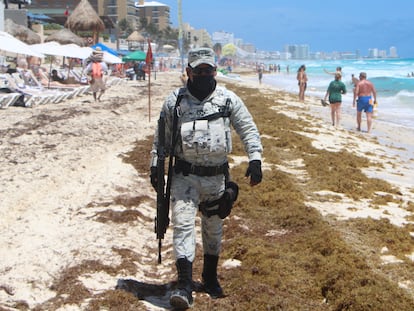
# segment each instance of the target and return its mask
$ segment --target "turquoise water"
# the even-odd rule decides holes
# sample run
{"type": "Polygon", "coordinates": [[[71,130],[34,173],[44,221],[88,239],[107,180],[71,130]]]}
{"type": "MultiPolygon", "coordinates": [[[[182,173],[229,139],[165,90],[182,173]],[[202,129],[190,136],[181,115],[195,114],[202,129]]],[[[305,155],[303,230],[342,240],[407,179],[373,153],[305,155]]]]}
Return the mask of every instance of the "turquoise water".
{"type": "Polygon", "coordinates": [[[333,80],[333,76],[325,73],[324,69],[334,73],[337,66],[342,67],[343,76],[342,80],[347,86],[348,92],[343,99],[343,108],[345,111],[352,112],[352,96],[351,73],[358,77],[361,71],[366,72],[368,78],[375,86],[377,91],[378,109],[377,119],[385,122],[389,122],[409,127],[414,127],[414,77],[408,77],[408,74],[414,72],[414,59],[364,59],[362,60],[342,60],[320,61],[311,60],[299,61],[267,61],[266,64],[278,64],[282,67],[280,73],[276,74],[269,74],[264,76],[263,83],[270,84],[282,88],[293,93],[297,93],[298,89],[296,81],[296,72],[300,65],[305,64],[307,69],[306,71],[309,79],[306,95],[311,95],[319,97],[323,97],[329,82],[333,80]],[[286,65],[289,65],[289,75],[286,70],[286,65]]]}

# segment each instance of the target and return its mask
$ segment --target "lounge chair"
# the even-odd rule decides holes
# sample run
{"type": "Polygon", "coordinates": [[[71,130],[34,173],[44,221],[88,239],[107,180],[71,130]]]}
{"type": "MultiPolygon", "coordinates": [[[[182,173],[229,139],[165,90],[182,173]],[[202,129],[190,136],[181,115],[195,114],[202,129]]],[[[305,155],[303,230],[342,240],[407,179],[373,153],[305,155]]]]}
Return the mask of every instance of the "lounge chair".
{"type": "Polygon", "coordinates": [[[13,106],[22,95],[23,94],[17,93],[0,93],[0,108],[6,108],[10,106],[13,106]]]}
{"type": "Polygon", "coordinates": [[[30,107],[36,104],[44,104],[51,101],[52,97],[52,96],[41,91],[42,90],[26,87],[19,79],[17,83],[15,76],[14,78],[11,74],[4,74],[4,75],[8,81],[10,88],[11,89],[16,91],[25,95],[26,101],[25,100],[26,107],[30,107]]]}
{"type": "Polygon", "coordinates": [[[59,90],[53,90],[45,89],[36,78],[33,73],[29,70],[23,72],[17,72],[12,74],[12,78],[13,78],[17,86],[21,91],[34,96],[36,100],[35,99],[35,103],[40,104],[54,103],[58,103],[64,100],[69,94],[59,90]]]}
{"type": "MultiPolygon", "coordinates": [[[[10,81],[9,83],[10,75],[5,73],[6,74],[0,74],[0,88],[8,91],[6,92],[0,92],[0,108],[6,108],[10,106],[12,106],[16,104],[23,94],[19,92],[13,92],[10,87],[10,81]]],[[[25,100],[24,104],[26,107],[26,103],[30,98],[26,97],[25,100]]]]}

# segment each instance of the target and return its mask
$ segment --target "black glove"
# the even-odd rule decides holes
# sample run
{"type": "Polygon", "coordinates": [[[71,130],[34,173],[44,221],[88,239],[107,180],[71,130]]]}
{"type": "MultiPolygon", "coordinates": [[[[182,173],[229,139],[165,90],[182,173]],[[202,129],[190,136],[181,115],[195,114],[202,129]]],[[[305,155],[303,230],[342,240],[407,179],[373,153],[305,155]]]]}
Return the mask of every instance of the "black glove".
{"type": "Polygon", "coordinates": [[[249,162],[249,166],[246,172],[245,177],[249,177],[250,175],[250,185],[253,186],[259,184],[262,180],[262,179],[261,160],[253,160],[249,162]]]}
{"type": "Polygon", "coordinates": [[[158,170],[156,166],[152,166],[150,169],[150,180],[151,184],[155,191],[157,191],[158,181],[158,170]]]}

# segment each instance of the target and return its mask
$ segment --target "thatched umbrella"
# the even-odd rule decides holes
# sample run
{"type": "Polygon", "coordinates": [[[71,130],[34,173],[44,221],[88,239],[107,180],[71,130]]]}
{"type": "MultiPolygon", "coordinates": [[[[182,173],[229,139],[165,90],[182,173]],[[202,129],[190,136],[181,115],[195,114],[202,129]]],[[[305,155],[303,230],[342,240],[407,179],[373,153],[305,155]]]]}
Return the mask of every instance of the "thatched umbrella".
{"type": "Polygon", "coordinates": [[[126,40],[126,41],[130,41],[143,42],[145,41],[145,38],[137,31],[135,31],[131,34],[130,34],[126,40]]]}
{"type": "Polygon", "coordinates": [[[143,49],[145,40],[144,36],[137,31],[134,31],[133,33],[128,36],[126,40],[128,43],[128,49],[130,50],[137,46],[137,45],[133,43],[136,42],[140,43],[140,48],[143,49]]]}
{"type": "Polygon", "coordinates": [[[84,46],[86,44],[85,43],[84,39],[78,36],[68,29],[66,28],[62,28],[64,29],[59,30],[48,36],[45,40],[45,42],[55,41],[60,43],[61,44],[69,44],[73,43],[80,46],[84,46]]]}
{"type": "Polygon", "coordinates": [[[95,45],[98,41],[99,33],[105,29],[104,23],[96,12],[87,0],[81,0],[80,2],[68,18],[65,24],[65,26],[75,33],[79,31],[93,31],[93,41],[95,45]]]}
{"type": "Polygon", "coordinates": [[[20,40],[28,44],[36,44],[41,42],[41,37],[36,33],[30,29],[22,25],[17,24],[15,23],[10,19],[6,19],[4,26],[5,27],[5,31],[20,40]]]}

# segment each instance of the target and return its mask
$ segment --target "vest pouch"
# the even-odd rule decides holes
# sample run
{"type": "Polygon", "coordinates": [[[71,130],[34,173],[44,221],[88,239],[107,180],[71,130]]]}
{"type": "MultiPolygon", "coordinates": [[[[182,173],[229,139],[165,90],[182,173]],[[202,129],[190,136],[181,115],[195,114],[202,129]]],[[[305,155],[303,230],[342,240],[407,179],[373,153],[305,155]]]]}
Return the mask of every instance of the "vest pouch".
{"type": "Polygon", "coordinates": [[[195,121],[183,123],[181,127],[182,146],[184,157],[188,160],[194,159],[199,155],[205,155],[209,153],[209,149],[207,145],[208,141],[208,120],[195,120],[195,121]]]}
{"type": "Polygon", "coordinates": [[[218,119],[210,121],[209,122],[209,127],[210,149],[211,153],[219,155],[226,155],[228,151],[226,140],[226,133],[224,123],[224,119],[222,118],[218,118],[218,119]]]}
{"type": "Polygon", "coordinates": [[[186,122],[181,125],[182,148],[184,157],[187,161],[192,162],[200,156],[204,156],[207,155],[215,157],[221,157],[226,156],[228,150],[226,140],[226,135],[223,118],[219,118],[211,121],[205,120],[197,120],[190,122],[186,122]]]}

